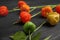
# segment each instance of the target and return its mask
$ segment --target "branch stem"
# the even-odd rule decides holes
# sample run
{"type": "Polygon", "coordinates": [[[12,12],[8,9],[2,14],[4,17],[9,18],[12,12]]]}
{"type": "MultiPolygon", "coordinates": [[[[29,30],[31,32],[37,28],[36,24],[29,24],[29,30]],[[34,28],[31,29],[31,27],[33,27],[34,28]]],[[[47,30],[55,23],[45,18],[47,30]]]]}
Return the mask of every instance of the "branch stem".
{"type": "Polygon", "coordinates": [[[30,30],[29,33],[29,40],[31,40],[30,30]]]}
{"type": "MultiPolygon", "coordinates": [[[[29,7],[34,10],[34,9],[39,8],[41,8],[48,5],[43,5],[41,6],[37,6],[29,7]]],[[[11,12],[16,11],[21,9],[18,9],[18,7],[14,8],[13,10],[9,10],[9,12],[11,12]]],[[[56,7],[56,5],[50,5],[52,8],[56,7]]]]}

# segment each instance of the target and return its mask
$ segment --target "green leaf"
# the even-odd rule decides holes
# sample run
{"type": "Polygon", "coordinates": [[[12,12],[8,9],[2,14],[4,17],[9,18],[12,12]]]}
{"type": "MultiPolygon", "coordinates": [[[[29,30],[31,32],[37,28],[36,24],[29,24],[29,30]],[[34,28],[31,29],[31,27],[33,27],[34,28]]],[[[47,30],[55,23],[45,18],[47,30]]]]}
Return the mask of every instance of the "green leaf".
{"type": "Polygon", "coordinates": [[[20,31],[16,32],[13,36],[9,36],[14,40],[25,40],[26,38],[26,36],[24,32],[20,31]]]}
{"type": "Polygon", "coordinates": [[[44,39],[45,40],[49,40],[50,39],[52,35],[49,36],[44,39]]]}
{"type": "Polygon", "coordinates": [[[32,39],[33,40],[39,40],[40,38],[41,33],[37,33],[32,39]]]}

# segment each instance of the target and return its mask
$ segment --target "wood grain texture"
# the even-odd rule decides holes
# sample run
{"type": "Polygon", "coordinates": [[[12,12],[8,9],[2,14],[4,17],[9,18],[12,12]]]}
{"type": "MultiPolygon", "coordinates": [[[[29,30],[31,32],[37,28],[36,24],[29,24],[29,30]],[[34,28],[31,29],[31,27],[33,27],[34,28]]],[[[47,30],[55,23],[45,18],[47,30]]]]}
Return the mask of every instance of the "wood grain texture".
{"type": "MultiPolygon", "coordinates": [[[[0,17],[0,40],[10,40],[9,37],[11,35],[20,30],[23,30],[22,26],[23,28],[23,24],[21,24],[13,25],[12,23],[18,19],[20,19],[17,17],[19,17],[18,13],[19,15],[19,11],[16,11],[14,12],[9,13],[9,15],[5,17],[0,17]]],[[[47,23],[45,24],[44,24],[42,28],[35,33],[36,35],[37,32],[41,32],[42,34],[40,40],[44,40],[42,39],[48,36],[51,35],[52,35],[51,39],[49,40],[60,40],[60,35],[59,37],[60,33],[60,23],[59,23],[53,27],[47,23]]],[[[24,0],[31,6],[35,6],[42,5],[55,4],[59,4],[60,2],[60,0],[24,0]]],[[[18,0],[0,0],[0,7],[1,5],[5,5],[10,9],[15,8],[17,5],[18,0]]],[[[31,21],[35,23],[37,26],[37,27],[41,24],[44,19],[39,15],[35,17],[31,20],[31,21]]],[[[31,12],[32,15],[40,11],[41,10],[37,9],[33,12],[31,12]]]]}

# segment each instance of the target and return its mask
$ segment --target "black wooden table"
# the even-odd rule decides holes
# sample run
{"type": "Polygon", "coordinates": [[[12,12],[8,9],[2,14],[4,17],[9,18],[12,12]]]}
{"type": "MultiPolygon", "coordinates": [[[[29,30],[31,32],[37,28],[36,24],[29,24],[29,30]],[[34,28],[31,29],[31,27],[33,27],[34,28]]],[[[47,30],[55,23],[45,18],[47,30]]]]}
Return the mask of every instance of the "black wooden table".
{"type": "MultiPolygon", "coordinates": [[[[0,17],[0,40],[10,40],[9,37],[11,35],[20,30],[23,30],[22,25],[23,24],[15,25],[11,24],[18,19],[20,19],[17,17],[19,17],[18,13],[19,15],[19,11],[14,11],[16,12],[12,12],[7,15],[9,16],[4,17],[0,17]]],[[[42,28],[37,31],[36,33],[39,32],[43,33],[42,34],[40,40],[42,40],[46,37],[50,35],[52,35],[52,36],[50,40],[60,40],[60,23],[59,23],[53,27],[47,23],[45,24],[44,24],[42,28]]],[[[31,6],[35,6],[44,5],[55,4],[59,4],[60,2],[60,0],[24,0],[31,6]]],[[[5,5],[10,9],[8,10],[15,8],[17,5],[18,0],[0,0],[0,7],[1,5],[5,5]]],[[[38,16],[34,17],[31,21],[35,23],[37,26],[37,27],[41,24],[44,19],[42,17],[41,18],[39,14],[38,16]]],[[[32,15],[40,11],[40,9],[36,9],[35,11],[31,12],[32,15]]]]}

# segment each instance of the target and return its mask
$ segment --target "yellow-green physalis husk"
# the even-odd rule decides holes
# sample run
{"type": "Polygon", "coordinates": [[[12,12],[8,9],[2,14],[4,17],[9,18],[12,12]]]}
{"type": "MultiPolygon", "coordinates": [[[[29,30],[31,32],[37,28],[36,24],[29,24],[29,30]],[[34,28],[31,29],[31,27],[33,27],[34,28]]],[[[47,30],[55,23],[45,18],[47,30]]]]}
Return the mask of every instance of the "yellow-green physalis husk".
{"type": "Polygon", "coordinates": [[[47,18],[48,22],[52,25],[56,25],[59,21],[59,13],[55,12],[52,12],[48,14],[47,18]]]}
{"type": "Polygon", "coordinates": [[[23,27],[24,31],[27,33],[29,33],[29,30],[31,34],[36,28],[36,25],[33,23],[29,21],[30,22],[26,22],[23,27]]]}

